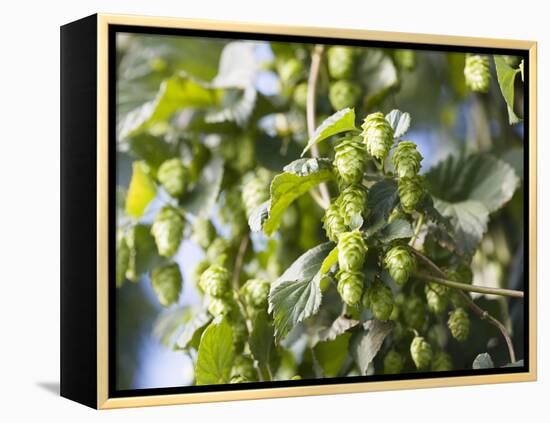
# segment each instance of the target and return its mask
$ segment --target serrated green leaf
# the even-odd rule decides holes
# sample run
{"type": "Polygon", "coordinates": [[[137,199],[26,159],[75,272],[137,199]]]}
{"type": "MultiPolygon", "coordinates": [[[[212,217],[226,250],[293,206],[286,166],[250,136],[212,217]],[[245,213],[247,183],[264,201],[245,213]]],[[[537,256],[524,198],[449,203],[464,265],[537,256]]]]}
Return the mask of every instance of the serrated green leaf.
{"type": "Polygon", "coordinates": [[[514,113],[514,87],[516,76],[520,71],[520,68],[515,69],[507,64],[503,56],[497,55],[493,55],[494,59],[499,86],[502,94],[505,100],[506,101],[510,126],[519,122],[522,120],[514,113]]]}
{"type": "Polygon", "coordinates": [[[117,131],[117,138],[120,142],[140,132],[145,130],[158,123],[167,122],[177,111],[187,107],[204,108],[210,107],[218,104],[219,102],[221,91],[207,86],[183,74],[165,79],[160,85],[159,90],[154,99],[144,104],[129,112],[119,124],[117,131]]]}
{"type": "Polygon", "coordinates": [[[178,337],[174,346],[175,349],[187,351],[191,348],[198,349],[201,336],[205,328],[212,320],[212,316],[204,310],[199,312],[193,313],[193,317],[187,320],[183,326],[183,330],[178,337]]]}
{"type": "Polygon", "coordinates": [[[368,195],[369,209],[372,211],[368,220],[367,235],[369,236],[383,228],[391,212],[398,202],[399,198],[397,190],[397,183],[392,180],[385,179],[374,184],[369,190],[368,195]]]}
{"type": "Polygon", "coordinates": [[[359,325],[361,321],[357,320],[351,319],[341,314],[338,318],[334,320],[330,327],[323,330],[319,333],[319,341],[328,341],[336,339],[336,337],[359,325]]]}
{"type": "MultiPolygon", "coordinates": [[[[276,231],[280,224],[283,213],[293,201],[320,183],[334,179],[334,175],[331,169],[323,168],[315,172],[302,176],[286,172],[277,175],[272,181],[270,189],[271,196],[269,205],[268,218],[263,220],[263,230],[265,234],[270,235],[276,231]]],[[[263,209],[257,209],[257,212],[263,212],[263,209]]]]}
{"type": "Polygon", "coordinates": [[[403,219],[396,219],[383,228],[378,235],[378,239],[383,243],[389,243],[394,240],[398,239],[409,238],[413,236],[414,232],[410,223],[403,219]]]}
{"type": "Polygon", "coordinates": [[[286,164],[300,157],[300,148],[294,141],[287,139],[283,139],[279,137],[272,137],[264,133],[260,133],[255,138],[255,143],[256,159],[260,165],[276,172],[281,172],[286,164]]]}
{"type": "Polygon", "coordinates": [[[323,140],[336,134],[356,129],[355,122],[355,111],[351,108],[346,108],[335,113],[325,120],[315,131],[312,137],[309,139],[307,144],[301,155],[302,156],[314,145],[323,140]]]}
{"type": "Polygon", "coordinates": [[[401,112],[400,110],[394,109],[384,117],[390,124],[394,131],[394,138],[397,139],[403,136],[408,130],[410,126],[411,120],[410,114],[406,112],[401,112]]]}
{"type": "Polygon", "coordinates": [[[324,377],[334,377],[338,376],[339,372],[348,356],[348,348],[351,335],[350,333],[344,333],[331,340],[317,343],[313,349],[314,356],[316,361],[322,370],[324,377]]]}
{"type": "Polygon", "coordinates": [[[473,362],[472,367],[472,368],[476,370],[481,369],[486,369],[493,368],[495,367],[492,359],[489,353],[482,353],[477,355],[473,362]]]}
{"type": "Polygon", "coordinates": [[[142,216],[146,208],[155,196],[157,191],[155,183],[149,173],[149,169],[145,162],[139,161],[135,161],[132,165],[132,174],[126,198],[126,213],[134,218],[138,218],[142,216]]]}
{"type": "Polygon", "coordinates": [[[230,383],[231,371],[235,357],[235,352],[233,342],[233,331],[231,325],[224,319],[213,321],[206,329],[202,335],[198,351],[195,373],[196,381],[196,385],[208,385],[230,383]]]}
{"type": "Polygon", "coordinates": [[[321,303],[322,295],[317,275],[324,259],[335,244],[329,242],[320,245],[308,251],[298,258],[272,285],[269,295],[269,312],[273,315],[277,339],[282,339],[298,324],[317,312],[321,303]]]}
{"type": "Polygon", "coordinates": [[[220,190],[224,171],[223,160],[219,157],[213,157],[204,167],[198,182],[193,189],[184,196],[180,203],[181,207],[187,212],[195,216],[207,216],[216,200],[220,190]]]}
{"type": "Polygon", "coordinates": [[[366,375],[369,365],[375,357],[380,349],[386,337],[392,330],[394,325],[392,321],[384,322],[375,319],[367,321],[364,325],[364,331],[357,336],[352,343],[351,350],[353,357],[359,368],[362,375],[366,375]]]}
{"type": "Polygon", "coordinates": [[[254,318],[253,328],[249,340],[249,345],[252,355],[258,362],[259,367],[264,377],[276,373],[280,360],[274,340],[274,328],[270,321],[266,313],[261,313],[254,318]]]}
{"type": "Polygon", "coordinates": [[[367,108],[373,107],[377,104],[394,88],[399,84],[397,69],[394,64],[392,59],[381,50],[372,48],[367,50],[360,67],[360,75],[366,75],[365,84],[366,95],[365,98],[365,104],[367,108]]]}
{"type": "Polygon", "coordinates": [[[330,252],[323,261],[320,269],[320,273],[322,274],[326,274],[332,267],[332,266],[338,262],[338,248],[336,245],[330,252]]]}

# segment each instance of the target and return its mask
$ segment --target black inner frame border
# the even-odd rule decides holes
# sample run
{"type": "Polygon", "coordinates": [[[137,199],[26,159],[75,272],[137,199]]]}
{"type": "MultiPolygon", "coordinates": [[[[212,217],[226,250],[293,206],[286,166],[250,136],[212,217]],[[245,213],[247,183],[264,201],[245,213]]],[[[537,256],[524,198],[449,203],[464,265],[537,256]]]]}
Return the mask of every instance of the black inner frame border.
{"type": "Polygon", "coordinates": [[[255,389],[362,383],[369,382],[409,380],[522,373],[529,372],[529,309],[530,305],[529,288],[529,211],[530,193],[529,186],[530,86],[529,75],[530,69],[529,50],[519,49],[476,47],[407,42],[381,41],[324,37],[271,34],[195,29],[154,27],[134,25],[108,24],[108,31],[108,167],[108,271],[108,346],[108,397],[113,398],[210,392],[249,390],[255,389]],[[116,69],[116,33],[197,37],[261,41],[289,42],[309,44],[342,45],[381,48],[399,48],[416,50],[444,52],[465,52],[485,54],[505,54],[518,56],[524,59],[524,156],[523,160],[524,200],[524,279],[524,366],[475,370],[471,369],[435,372],[406,373],[395,375],[352,376],[331,378],[211,385],[116,390],[116,287],[115,276],[116,254],[116,166],[116,87],[117,80],[116,69]]]}

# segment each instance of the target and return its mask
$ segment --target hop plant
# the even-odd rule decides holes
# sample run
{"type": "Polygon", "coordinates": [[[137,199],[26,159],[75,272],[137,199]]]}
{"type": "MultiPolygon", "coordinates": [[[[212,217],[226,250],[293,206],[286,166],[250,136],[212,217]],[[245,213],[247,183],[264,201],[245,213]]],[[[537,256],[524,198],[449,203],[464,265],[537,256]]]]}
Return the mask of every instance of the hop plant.
{"type": "Polygon", "coordinates": [[[424,370],[429,366],[432,359],[432,349],[430,345],[424,338],[420,336],[416,336],[411,343],[410,350],[411,356],[418,370],[424,370]]]}
{"type": "Polygon", "coordinates": [[[348,107],[354,107],[361,95],[361,90],[358,85],[348,80],[341,79],[331,84],[329,88],[329,100],[334,110],[341,110],[348,107]]]}
{"type": "Polygon", "coordinates": [[[300,109],[305,110],[307,106],[307,102],[308,84],[304,82],[297,85],[294,90],[293,97],[294,102],[300,109]]]}
{"type": "Polygon", "coordinates": [[[344,138],[335,148],[335,153],[334,164],[337,170],[340,181],[347,185],[357,184],[362,181],[366,160],[365,149],[362,143],[355,138],[344,138]]]}
{"type": "Polygon", "coordinates": [[[210,297],[208,306],[208,310],[211,315],[215,317],[228,315],[233,311],[232,303],[228,297],[224,297],[218,298],[214,297],[210,297]]]}
{"type": "Polygon", "coordinates": [[[362,296],[364,276],[362,272],[358,271],[344,271],[342,270],[338,272],[337,277],[338,282],[337,289],[343,301],[349,306],[356,306],[360,301],[362,296]]]}
{"type": "Polygon", "coordinates": [[[464,309],[459,307],[450,313],[449,318],[447,323],[452,336],[459,342],[464,342],[468,338],[470,327],[470,321],[469,317],[467,313],[464,309]]]}
{"type": "Polygon", "coordinates": [[[451,359],[450,355],[443,351],[438,351],[433,357],[431,368],[432,371],[449,371],[453,369],[452,359],[451,359]]]}
{"type": "Polygon", "coordinates": [[[394,57],[395,61],[399,68],[409,71],[413,70],[416,66],[416,54],[413,50],[405,49],[396,49],[394,52],[394,57]]]}
{"type": "Polygon", "coordinates": [[[426,307],[424,302],[417,295],[412,295],[406,299],[403,305],[403,317],[405,322],[408,327],[416,330],[421,331],[424,327],[426,323],[426,307]]]}
{"type": "Polygon", "coordinates": [[[185,192],[189,178],[189,173],[187,169],[179,158],[174,158],[165,161],[161,164],[158,170],[157,177],[159,181],[168,193],[173,197],[178,198],[185,192]]]}
{"type": "Polygon", "coordinates": [[[346,227],[344,219],[340,210],[340,203],[337,201],[331,203],[325,212],[325,216],[323,218],[323,226],[328,237],[331,241],[336,242],[340,234],[346,232],[346,227]]]}
{"type": "Polygon", "coordinates": [[[488,56],[468,54],[466,57],[464,72],[465,80],[466,84],[472,91],[485,93],[489,91],[491,76],[489,68],[489,61],[488,56]]]}
{"type": "Polygon", "coordinates": [[[393,247],[386,252],[384,259],[385,266],[387,269],[391,277],[400,285],[405,284],[416,267],[416,260],[406,247],[398,245],[393,247]]]}
{"type": "Polygon", "coordinates": [[[341,46],[335,46],[328,49],[327,53],[328,63],[328,68],[330,76],[335,79],[347,79],[352,77],[354,64],[354,53],[352,48],[341,46]]]}
{"type": "Polygon", "coordinates": [[[257,207],[269,199],[269,188],[270,176],[268,171],[264,169],[258,169],[257,171],[246,175],[243,182],[242,194],[242,198],[247,215],[249,217],[257,207]]]}
{"type": "Polygon", "coordinates": [[[127,242],[126,238],[122,232],[118,230],[117,234],[116,255],[116,286],[119,287],[124,283],[126,271],[127,271],[130,258],[130,249],[127,242]]]}
{"type": "Polygon", "coordinates": [[[382,162],[384,162],[389,152],[393,142],[394,131],[389,123],[381,112],[377,112],[372,114],[367,115],[362,126],[363,131],[362,136],[368,153],[382,162]]]}
{"type": "Polygon", "coordinates": [[[205,218],[198,218],[193,225],[193,231],[192,240],[202,247],[203,249],[207,249],[216,237],[216,230],[212,223],[209,219],[205,218]]]}
{"type": "Polygon", "coordinates": [[[231,373],[233,377],[241,377],[248,381],[256,381],[258,376],[256,375],[258,374],[254,365],[253,359],[248,355],[242,354],[237,356],[233,365],[231,373]]]}
{"type": "Polygon", "coordinates": [[[250,279],[241,287],[240,292],[244,299],[247,305],[255,309],[260,309],[265,307],[270,289],[270,282],[262,279],[250,279]]]}
{"type": "Polygon", "coordinates": [[[401,372],[403,368],[403,359],[398,352],[394,350],[390,350],[384,358],[383,363],[383,370],[384,374],[397,374],[401,372]]]}
{"type": "Polygon", "coordinates": [[[356,185],[351,185],[344,188],[339,195],[338,200],[340,207],[340,214],[342,215],[345,225],[352,227],[361,227],[367,204],[367,193],[362,184],[358,184],[356,185]]]}
{"type": "Polygon", "coordinates": [[[173,256],[176,252],[183,238],[184,223],[185,222],[183,217],[175,207],[171,206],[164,206],[157,214],[151,228],[151,233],[155,240],[159,254],[162,256],[169,257],[173,256]]]}
{"type": "Polygon", "coordinates": [[[299,77],[303,67],[301,62],[295,58],[290,58],[290,59],[283,61],[278,64],[277,69],[279,76],[281,80],[284,84],[290,84],[294,81],[299,77]]]}
{"type": "Polygon", "coordinates": [[[172,263],[155,268],[151,274],[151,281],[153,289],[154,290],[161,305],[166,307],[177,301],[181,292],[182,286],[182,276],[178,265],[174,263],[172,263]]]}
{"type": "Polygon", "coordinates": [[[418,151],[414,142],[410,141],[403,141],[399,143],[392,157],[392,163],[399,178],[407,177],[408,178],[413,178],[419,172],[423,158],[421,154],[418,151]]]}
{"type": "Polygon", "coordinates": [[[448,302],[445,294],[445,290],[438,289],[441,287],[446,288],[441,285],[433,283],[428,283],[425,287],[426,302],[429,310],[436,314],[441,314],[447,307],[448,302]]]}
{"type": "Polygon", "coordinates": [[[196,265],[191,273],[191,281],[195,287],[199,290],[201,294],[203,293],[202,289],[199,284],[200,278],[202,274],[210,265],[209,261],[207,260],[200,260],[196,265]]]}
{"type": "Polygon", "coordinates": [[[199,285],[204,292],[209,295],[216,298],[222,298],[228,294],[230,290],[230,276],[228,270],[224,267],[217,264],[212,264],[202,274],[200,278],[199,285]]]}
{"type": "Polygon", "coordinates": [[[365,292],[363,304],[370,309],[375,317],[379,320],[385,321],[389,319],[392,314],[394,306],[394,300],[392,290],[380,280],[376,280],[371,284],[369,285],[365,292]]]}
{"type": "Polygon", "coordinates": [[[218,237],[211,243],[206,252],[206,257],[210,263],[215,263],[222,264],[226,262],[230,255],[232,246],[227,240],[218,237]]]}
{"type": "Polygon", "coordinates": [[[338,242],[338,260],[340,269],[348,272],[357,271],[362,268],[368,248],[359,230],[356,230],[340,234],[338,242]]]}
{"type": "Polygon", "coordinates": [[[399,179],[398,184],[398,192],[400,199],[400,203],[403,210],[408,213],[412,213],[420,202],[424,196],[424,188],[422,180],[418,175],[413,177],[404,177],[399,179]]]}

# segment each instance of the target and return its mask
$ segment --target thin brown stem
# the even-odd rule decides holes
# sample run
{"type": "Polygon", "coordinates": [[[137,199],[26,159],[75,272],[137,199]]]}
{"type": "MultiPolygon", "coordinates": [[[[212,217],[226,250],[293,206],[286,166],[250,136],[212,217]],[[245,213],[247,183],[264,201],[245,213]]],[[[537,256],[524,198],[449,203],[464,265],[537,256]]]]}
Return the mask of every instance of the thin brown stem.
{"type": "MultiPolygon", "coordinates": [[[[324,49],[323,45],[318,44],[314,48],[312,55],[308,82],[306,112],[308,134],[311,139],[315,131],[316,121],[316,96],[317,86],[322,56],[324,49]]],[[[330,205],[330,195],[326,183],[321,183],[319,186],[322,202],[321,206],[325,209],[330,205]]],[[[312,157],[317,158],[319,155],[317,145],[313,145],[310,150],[312,157]]]]}
{"type": "MultiPolygon", "coordinates": [[[[511,362],[513,363],[516,361],[516,357],[512,341],[505,327],[502,323],[480,307],[474,302],[470,296],[463,291],[459,289],[459,293],[471,309],[477,314],[480,319],[487,321],[499,330],[505,340],[508,350],[511,362]]],[[[419,259],[423,262],[442,278],[446,279],[446,274],[431,260],[415,249],[410,248],[410,251],[419,259]]]]}

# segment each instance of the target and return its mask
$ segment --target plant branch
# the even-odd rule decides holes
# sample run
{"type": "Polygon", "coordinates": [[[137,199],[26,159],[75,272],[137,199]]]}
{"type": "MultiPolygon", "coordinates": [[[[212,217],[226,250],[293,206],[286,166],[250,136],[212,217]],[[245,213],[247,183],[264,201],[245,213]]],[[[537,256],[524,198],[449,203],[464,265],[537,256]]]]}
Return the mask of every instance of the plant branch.
{"type": "MultiPolygon", "coordinates": [[[[308,134],[311,139],[315,131],[316,121],[316,92],[322,56],[324,49],[323,45],[318,44],[314,48],[312,55],[309,75],[308,80],[306,113],[308,134]]],[[[327,185],[324,182],[319,185],[319,189],[321,194],[322,204],[319,205],[326,210],[330,204],[330,196],[327,185]]],[[[314,144],[311,148],[311,155],[315,158],[319,157],[317,145],[314,144]]],[[[317,198],[313,194],[314,199],[317,198]]]]}
{"type": "MultiPolygon", "coordinates": [[[[459,289],[459,293],[473,311],[477,314],[480,319],[487,321],[499,330],[505,340],[508,350],[511,362],[514,363],[516,359],[515,353],[512,341],[505,327],[502,323],[480,307],[474,302],[470,296],[463,291],[459,289]]],[[[442,277],[440,278],[446,278],[446,274],[431,260],[415,249],[410,248],[411,252],[422,261],[436,273],[442,277]]]]}
{"type": "Polygon", "coordinates": [[[414,232],[413,236],[409,242],[409,246],[414,248],[414,245],[419,234],[422,226],[424,222],[424,214],[420,214],[414,232]]]}

